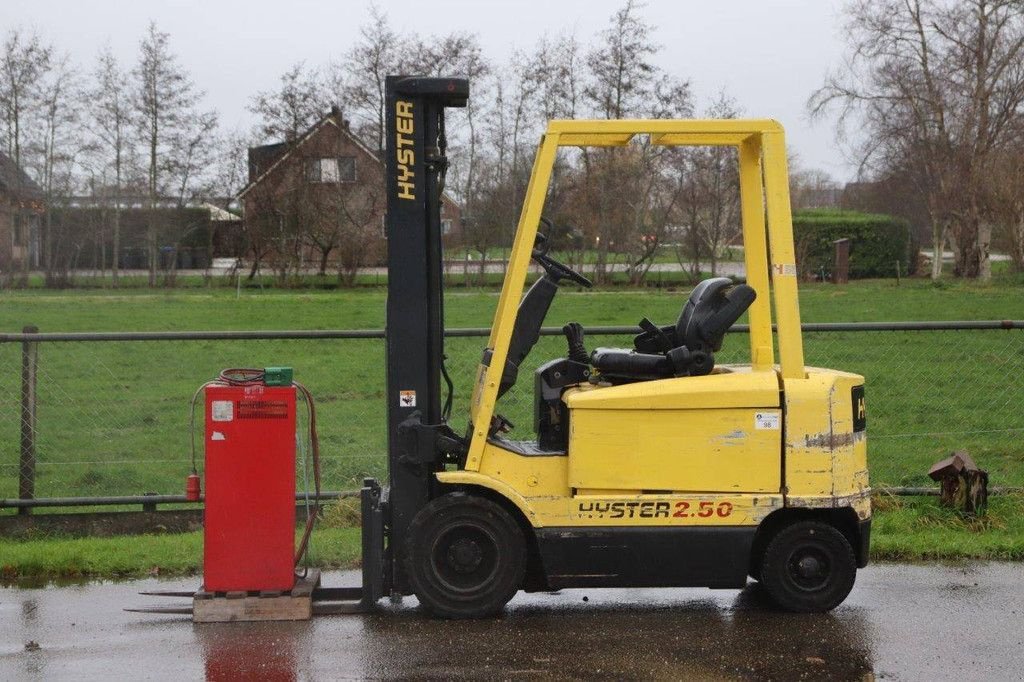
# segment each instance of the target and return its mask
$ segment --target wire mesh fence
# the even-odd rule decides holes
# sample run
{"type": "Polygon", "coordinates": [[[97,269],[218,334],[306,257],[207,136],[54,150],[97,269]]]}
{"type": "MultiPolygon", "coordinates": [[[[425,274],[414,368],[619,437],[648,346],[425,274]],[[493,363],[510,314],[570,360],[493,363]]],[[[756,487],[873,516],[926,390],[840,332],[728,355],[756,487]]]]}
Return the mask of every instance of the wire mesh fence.
{"type": "MultiPolygon", "coordinates": [[[[180,494],[190,466],[189,403],[196,388],[226,367],[288,365],[316,397],[322,456],[324,490],[352,489],[366,476],[384,476],[386,454],[385,361],[382,334],[372,332],[268,333],[252,332],[225,339],[214,334],[137,335],[148,340],[124,340],[127,335],[40,335],[34,344],[12,334],[0,341],[0,498],[180,494]],[[26,411],[26,372],[34,370],[34,410],[26,411]]],[[[997,324],[925,325],[807,326],[804,336],[806,364],[860,373],[867,377],[869,452],[873,484],[911,486],[927,484],[928,465],[953,450],[967,449],[996,485],[1024,486],[1024,324],[1005,330],[997,324]]],[[[499,409],[514,425],[514,438],[532,437],[533,370],[545,360],[565,356],[565,340],[559,335],[544,335],[520,372],[518,384],[499,402],[499,409]]],[[[446,340],[447,365],[455,386],[453,426],[460,431],[467,422],[472,383],[485,338],[462,329],[446,340]]],[[[717,363],[744,362],[749,355],[746,334],[738,330],[729,335],[717,363]]],[[[587,334],[587,346],[631,347],[632,330],[624,328],[587,334]]],[[[202,433],[196,434],[202,467],[202,433]]]]}

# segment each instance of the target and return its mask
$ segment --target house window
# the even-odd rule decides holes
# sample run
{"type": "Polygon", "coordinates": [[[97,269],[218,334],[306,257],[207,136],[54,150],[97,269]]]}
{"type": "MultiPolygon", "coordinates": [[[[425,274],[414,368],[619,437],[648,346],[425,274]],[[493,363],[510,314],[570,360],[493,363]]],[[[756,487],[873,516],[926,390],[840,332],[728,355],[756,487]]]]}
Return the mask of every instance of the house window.
{"type": "Polygon", "coordinates": [[[13,218],[13,244],[16,246],[25,246],[27,241],[25,234],[25,226],[23,217],[19,212],[15,211],[13,218]]]}
{"type": "Polygon", "coordinates": [[[310,160],[307,170],[307,179],[311,182],[325,183],[352,182],[356,181],[356,168],[355,157],[345,156],[346,157],[315,158],[310,160]]]}
{"type": "Polygon", "coordinates": [[[441,229],[442,235],[447,235],[451,233],[452,227],[452,219],[441,219],[441,229]]]}

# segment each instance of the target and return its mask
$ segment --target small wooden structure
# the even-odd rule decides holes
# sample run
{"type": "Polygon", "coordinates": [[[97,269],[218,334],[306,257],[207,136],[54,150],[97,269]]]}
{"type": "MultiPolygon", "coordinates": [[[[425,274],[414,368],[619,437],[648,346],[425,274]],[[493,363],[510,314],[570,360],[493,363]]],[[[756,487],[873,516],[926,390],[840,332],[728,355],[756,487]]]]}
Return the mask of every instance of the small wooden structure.
{"type": "Polygon", "coordinates": [[[846,284],[849,280],[849,258],[851,241],[848,237],[833,241],[835,249],[833,270],[832,275],[833,283],[838,284],[846,284]]]}
{"type": "Polygon", "coordinates": [[[212,593],[201,590],[194,594],[192,613],[193,621],[197,623],[280,620],[309,620],[312,615],[313,592],[320,584],[320,572],[316,569],[310,569],[305,577],[296,579],[294,588],[287,592],[240,592],[212,593]]]}
{"type": "Polygon", "coordinates": [[[987,505],[987,495],[988,473],[979,468],[967,452],[962,450],[955,452],[949,457],[934,464],[929,471],[929,475],[932,479],[941,483],[940,503],[944,506],[950,507],[969,515],[984,515],[987,505]]]}

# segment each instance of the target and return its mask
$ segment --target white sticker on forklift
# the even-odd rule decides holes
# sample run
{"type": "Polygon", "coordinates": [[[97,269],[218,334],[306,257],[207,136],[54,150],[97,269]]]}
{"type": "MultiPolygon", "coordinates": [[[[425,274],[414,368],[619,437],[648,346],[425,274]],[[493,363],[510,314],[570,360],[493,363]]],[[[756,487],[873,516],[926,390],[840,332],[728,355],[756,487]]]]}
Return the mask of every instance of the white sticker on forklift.
{"type": "Polygon", "coordinates": [[[212,420],[216,422],[227,422],[233,420],[233,401],[227,400],[212,400],[211,412],[212,420]]]}
{"type": "Polygon", "coordinates": [[[399,390],[399,407],[416,407],[416,390],[399,390]]]}
{"type": "Polygon", "coordinates": [[[779,413],[769,412],[770,413],[759,412],[755,414],[755,429],[762,430],[778,430],[780,427],[780,417],[779,413]]]}
{"type": "Polygon", "coordinates": [[[776,275],[790,275],[794,276],[798,273],[795,264],[791,263],[786,263],[784,264],[773,264],[773,270],[776,275]]]}

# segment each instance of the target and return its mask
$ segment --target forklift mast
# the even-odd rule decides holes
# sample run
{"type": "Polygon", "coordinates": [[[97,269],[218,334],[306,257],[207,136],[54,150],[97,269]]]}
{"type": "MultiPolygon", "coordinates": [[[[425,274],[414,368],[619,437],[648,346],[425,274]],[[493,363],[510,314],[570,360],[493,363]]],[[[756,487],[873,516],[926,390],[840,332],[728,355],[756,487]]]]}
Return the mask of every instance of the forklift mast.
{"type": "Polygon", "coordinates": [[[466,79],[388,76],[386,80],[386,178],[387,197],[386,234],[388,245],[388,289],[386,325],[389,497],[388,501],[389,552],[386,556],[385,577],[393,592],[407,592],[400,556],[409,523],[418,510],[430,501],[436,481],[432,474],[441,467],[436,445],[436,430],[444,428],[441,388],[444,354],[443,275],[441,209],[446,169],[445,108],[466,106],[470,87],[466,79]]]}

